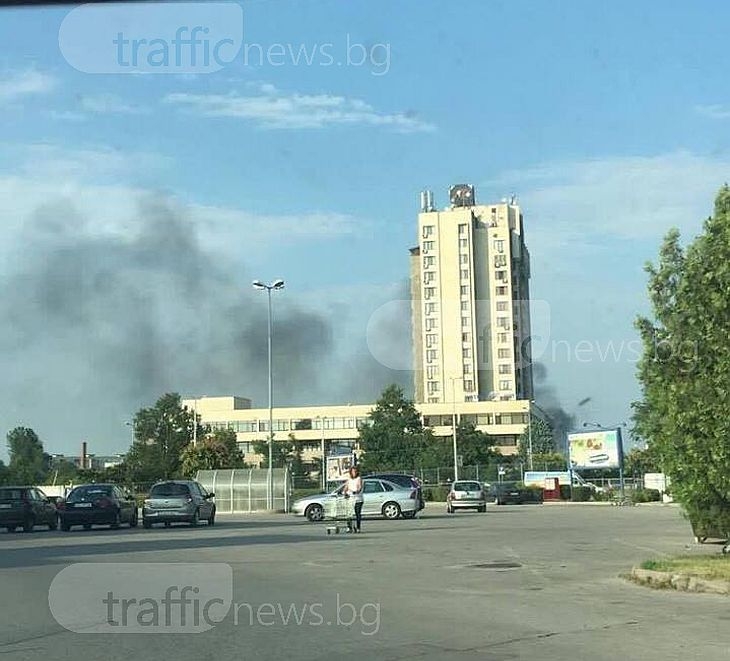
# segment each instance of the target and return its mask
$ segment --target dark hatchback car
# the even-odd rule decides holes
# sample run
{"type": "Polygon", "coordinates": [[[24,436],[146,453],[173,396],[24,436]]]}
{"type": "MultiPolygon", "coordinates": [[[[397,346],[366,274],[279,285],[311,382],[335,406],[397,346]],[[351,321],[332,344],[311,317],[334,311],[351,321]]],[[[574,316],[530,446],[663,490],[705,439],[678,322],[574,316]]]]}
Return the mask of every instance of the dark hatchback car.
{"type": "Polygon", "coordinates": [[[115,529],[125,523],[132,527],[136,527],[138,522],[138,511],[135,499],[121,488],[112,484],[90,484],[76,487],[68,494],[66,498],[57,504],[61,529],[68,532],[73,526],[82,526],[88,530],[94,525],[109,525],[115,529]]]}
{"type": "Polygon", "coordinates": [[[143,513],[143,527],[149,528],[156,523],[162,523],[167,527],[176,522],[188,523],[192,526],[197,526],[202,519],[212,526],[215,522],[216,507],[213,501],[214,494],[207,492],[200,483],[190,480],[173,480],[160,482],[152,486],[149,496],[144,502],[143,513]]]}
{"type": "Polygon", "coordinates": [[[27,486],[9,486],[0,488],[0,528],[6,528],[10,532],[15,531],[17,527],[22,527],[24,532],[31,532],[36,525],[48,526],[49,530],[56,530],[58,522],[55,504],[38,488],[27,486]]]}
{"type": "Polygon", "coordinates": [[[530,503],[539,504],[543,502],[542,491],[539,489],[528,488],[516,482],[503,482],[492,485],[489,492],[491,497],[497,505],[518,504],[528,504],[530,503]]]}
{"type": "Polygon", "coordinates": [[[405,488],[415,489],[417,492],[416,497],[418,502],[418,506],[416,510],[412,512],[407,512],[403,513],[403,518],[412,518],[416,516],[417,512],[425,509],[425,501],[423,495],[421,482],[418,478],[404,474],[392,473],[378,473],[368,475],[365,477],[384,480],[405,488]]]}

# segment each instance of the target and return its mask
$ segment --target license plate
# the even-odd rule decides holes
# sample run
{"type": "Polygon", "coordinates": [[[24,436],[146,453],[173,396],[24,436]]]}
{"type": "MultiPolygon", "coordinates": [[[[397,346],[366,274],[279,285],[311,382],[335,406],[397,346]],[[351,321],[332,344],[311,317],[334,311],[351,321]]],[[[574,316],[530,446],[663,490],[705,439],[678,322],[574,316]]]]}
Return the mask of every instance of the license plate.
{"type": "Polygon", "coordinates": [[[76,506],[74,507],[80,508],[78,507],[89,508],[93,506],[93,504],[91,503],[78,503],[74,505],[76,506]]]}
{"type": "Polygon", "coordinates": [[[7,503],[0,503],[0,509],[9,509],[13,506],[11,504],[7,503]]]}

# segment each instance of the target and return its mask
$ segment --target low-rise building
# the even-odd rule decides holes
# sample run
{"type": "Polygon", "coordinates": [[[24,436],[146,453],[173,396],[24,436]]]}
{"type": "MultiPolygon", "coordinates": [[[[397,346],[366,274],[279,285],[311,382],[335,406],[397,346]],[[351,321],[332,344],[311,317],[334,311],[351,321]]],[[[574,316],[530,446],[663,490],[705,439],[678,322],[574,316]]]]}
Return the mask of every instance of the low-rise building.
{"type": "MultiPolygon", "coordinates": [[[[303,444],[303,458],[306,462],[321,459],[322,442],[356,448],[360,428],[368,423],[373,404],[347,404],[341,405],[278,407],[273,408],[273,441],[286,441],[292,438],[303,444]]],[[[499,400],[492,401],[416,404],[425,425],[433,430],[434,435],[448,441],[452,435],[452,422],[470,422],[478,429],[493,438],[495,447],[504,455],[516,454],[519,438],[527,427],[530,404],[528,400],[499,400]]],[[[199,415],[202,423],[215,429],[229,429],[236,432],[238,443],[247,463],[258,463],[261,457],[254,452],[254,442],[267,440],[269,436],[269,408],[252,408],[252,401],[241,396],[186,398],[182,404],[199,415]]]]}

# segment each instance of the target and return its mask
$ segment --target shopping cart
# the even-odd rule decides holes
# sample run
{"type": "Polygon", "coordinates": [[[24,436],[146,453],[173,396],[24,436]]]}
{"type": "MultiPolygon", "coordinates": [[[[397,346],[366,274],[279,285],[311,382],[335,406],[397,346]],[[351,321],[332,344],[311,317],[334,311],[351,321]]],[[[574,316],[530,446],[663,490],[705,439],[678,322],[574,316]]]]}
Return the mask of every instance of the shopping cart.
{"type": "Polygon", "coordinates": [[[326,529],[327,534],[338,534],[342,530],[350,531],[354,517],[354,498],[337,494],[325,503],[324,517],[326,521],[330,522],[326,529]]]}

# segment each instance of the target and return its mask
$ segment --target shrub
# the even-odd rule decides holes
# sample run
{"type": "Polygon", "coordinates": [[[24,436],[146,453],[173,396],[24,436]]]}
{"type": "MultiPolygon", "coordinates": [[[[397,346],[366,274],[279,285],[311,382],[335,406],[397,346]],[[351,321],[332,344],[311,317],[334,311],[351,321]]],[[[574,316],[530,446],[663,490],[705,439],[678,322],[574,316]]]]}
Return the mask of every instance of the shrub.
{"type": "Polygon", "coordinates": [[[593,494],[593,488],[586,486],[574,486],[572,490],[571,500],[574,502],[585,502],[590,501],[593,494]]]}
{"type": "Polygon", "coordinates": [[[422,491],[424,500],[427,502],[445,502],[450,489],[448,486],[433,486],[429,487],[423,487],[422,491]]]}
{"type": "Polygon", "coordinates": [[[631,496],[631,500],[635,503],[660,502],[661,498],[661,494],[658,490],[652,489],[638,489],[633,492],[631,496]]]}

